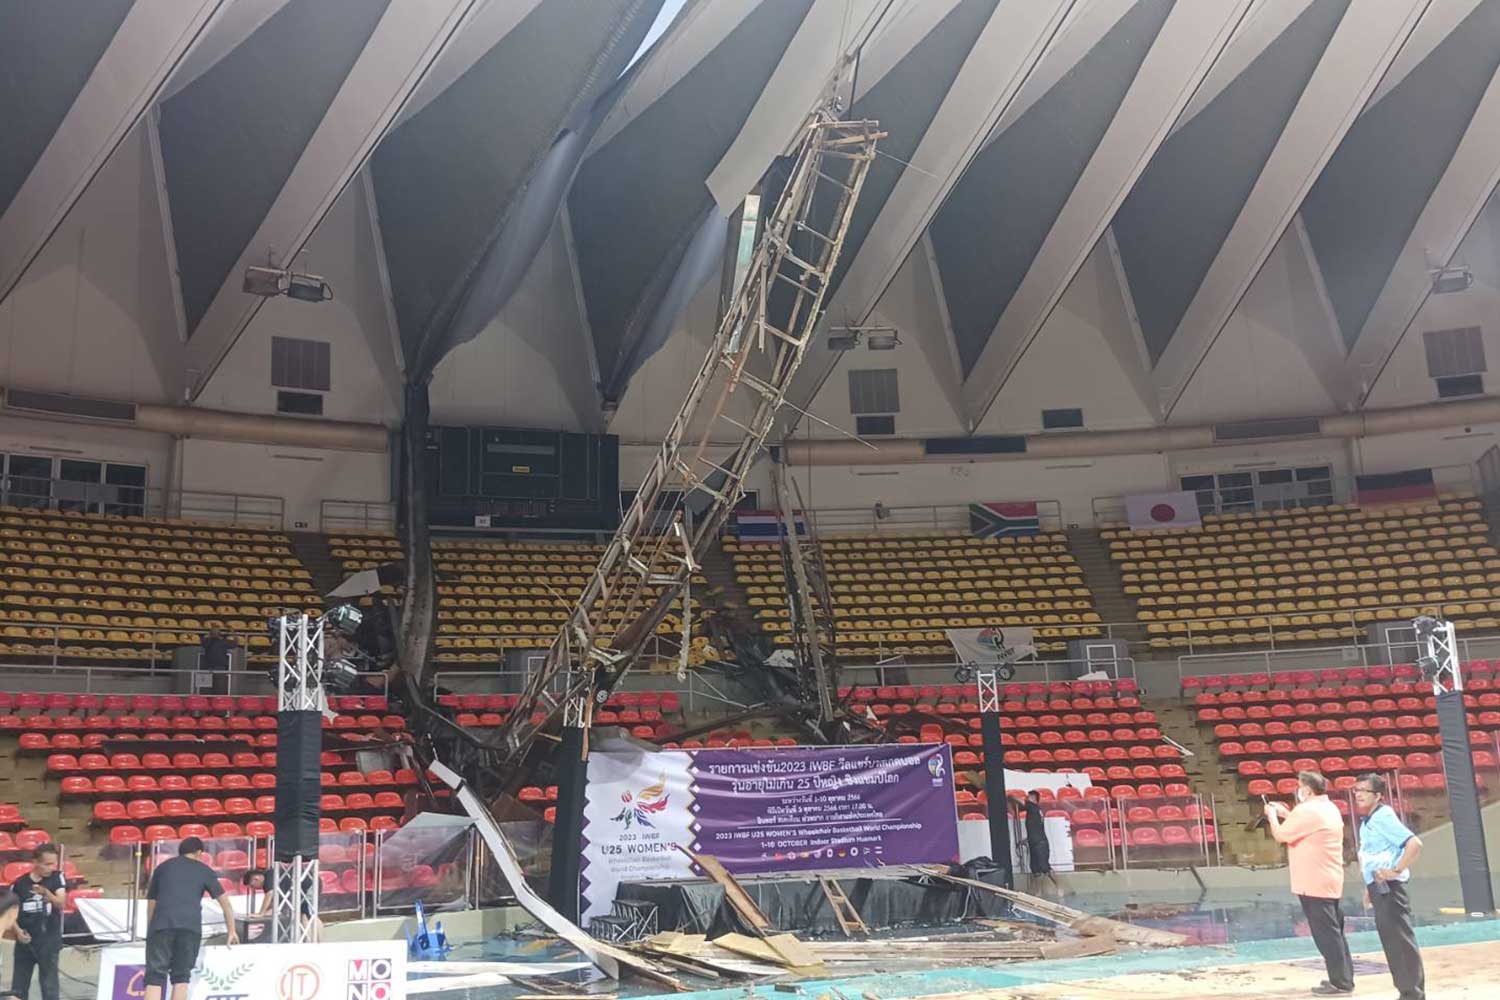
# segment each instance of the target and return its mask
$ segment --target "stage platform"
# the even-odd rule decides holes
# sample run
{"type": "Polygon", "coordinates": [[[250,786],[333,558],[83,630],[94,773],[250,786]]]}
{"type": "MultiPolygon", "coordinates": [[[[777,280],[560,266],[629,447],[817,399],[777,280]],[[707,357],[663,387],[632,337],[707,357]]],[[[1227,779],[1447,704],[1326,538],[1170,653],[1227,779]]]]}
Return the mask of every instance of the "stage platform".
{"type": "MultiPolygon", "coordinates": [[[[737,877],[737,881],[777,929],[796,933],[839,934],[841,929],[819,882],[823,877],[837,881],[868,927],[874,929],[951,926],[971,917],[1001,915],[1005,902],[990,894],[934,881],[917,867],[891,866],[877,869],[843,869],[737,877]]],[[[657,929],[714,935],[744,929],[720,885],[704,878],[620,883],[615,899],[648,902],[657,908],[657,929]]],[[[985,880],[1000,884],[996,874],[984,876],[985,880]]]]}

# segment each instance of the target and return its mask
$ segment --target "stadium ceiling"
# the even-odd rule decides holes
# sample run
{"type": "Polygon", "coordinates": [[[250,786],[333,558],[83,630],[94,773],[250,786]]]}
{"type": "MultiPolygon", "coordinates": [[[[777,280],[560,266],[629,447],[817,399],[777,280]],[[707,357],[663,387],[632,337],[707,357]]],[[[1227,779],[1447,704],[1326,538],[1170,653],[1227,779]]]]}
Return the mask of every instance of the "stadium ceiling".
{"type": "MultiPolygon", "coordinates": [[[[1121,320],[1110,353],[1154,420],[1167,422],[1217,346],[1240,335],[1233,318],[1272,255],[1324,303],[1292,339],[1306,364],[1340,409],[1361,406],[1431,290],[1431,271],[1449,264],[1500,178],[1500,0],[61,0],[0,7],[0,100],[8,130],[0,149],[0,299],[11,292],[112,157],[143,156],[166,246],[176,329],[152,330],[146,346],[168,399],[195,399],[264,302],[240,290],[246,265],[292,266],[342,193],[358,190],[383,288],[387,328],[368,331],[372,354],[394,379],[453,318],[497,243],[510,239],[545,156],[565,131],[585,128],[586,143],[547,219],[571,267],[583,333],[563,349],[588,362],[600,405],[619,406],[643,364],[681,331],[680,288],[717,295],[741,208],[845,57],[858,55],[848,102],[890,132],[856,215],[827,304],[831,323],[871,322],[901,270],[916,265],[940,315],[917,344],[964,430],[977,430],[1089,260],[1107,263],[1121,320]],[[695,262],[707,246],[718,255],[712,269],[695,262]]],[[[806,367],[792,398],[810,402],[837,360],[825,355],[806,367]]]]}

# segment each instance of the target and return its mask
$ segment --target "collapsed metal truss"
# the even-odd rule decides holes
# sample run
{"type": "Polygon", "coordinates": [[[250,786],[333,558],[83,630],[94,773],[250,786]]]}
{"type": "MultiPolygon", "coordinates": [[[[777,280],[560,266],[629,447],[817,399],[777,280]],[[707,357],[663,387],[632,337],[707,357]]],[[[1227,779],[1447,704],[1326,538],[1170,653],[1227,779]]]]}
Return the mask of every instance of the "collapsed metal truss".
{"type": "Polygon", "coordinates": [[[530,678],[515,710],[487,742],[500,766],[518,763],[542,730],[562,711],[564,726],[588,728],[595,709],[630,668],[668,614],[744,491],[744,479],[759,455],[817,328],[821,305],[881,134],[875,121],[837,121],[818,111],[806,123],[788,179],[758,241],[749,271],[717,331],[711,347],[615,535],[540,668],[530,678]],[[740,443],[724,454],[725,431],[738,432],[740,443]],[[669,531],[658,531],[663,508],[673,510],[669,531]]]}
{"type": "Polygon", "coordinates": [[[834,721],[838,679],[832,598],[814,523],[806,516],[799,527],[796,512],[805,507],[801,502],[793,503],[793,487],[784,464],[778,461],[773,467],[771,480],[775,502],[782,518],[781,541],[783,567],[790,603],[793,645],[797,658],[801,700],[803,705],[816,710],[817,721],[825,727],[834,721]]]}

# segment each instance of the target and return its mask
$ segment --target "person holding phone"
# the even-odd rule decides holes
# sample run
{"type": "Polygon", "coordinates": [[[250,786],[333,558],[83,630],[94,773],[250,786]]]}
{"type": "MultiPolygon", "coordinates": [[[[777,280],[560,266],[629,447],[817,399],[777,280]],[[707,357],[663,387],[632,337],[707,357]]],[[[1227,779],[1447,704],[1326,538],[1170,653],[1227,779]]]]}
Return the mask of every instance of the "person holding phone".
{"type": "Polygon", "coordinates": [[[49,842],[34,850],[32,870],[18,877],[10,888],[21,901],[21,912],[16,925],[17,945],[15,951],[11,990],[16,997],[26,998],[30,994],[33,972],[37,973],[42,1000],[57,1000],[60,996],[59,963],[62,947],[63,915],[66,904],[66,883],[60,868],[59,848],[49,842]]]}
{"type": "Polygon", "coordinates": [[[1304,771],[1298,774],[1297,805],[1291,811],[1278,802],[1268,802],[1264,809],[1270,832],[1277,841],[1287,845],[1291,887],[1307,917],[1310,933],[1325,963],[1329,978],[1310,991],[1317,996],[1347,995],[1354,991],[1353,963],[1345,932],[1342,905],[1344,868],[1343,861],[1343,818],[1328,796],[1326,779],[1320,772],[1304,771]]]}
{"type": "Polygon", "coordinates": [[[1387,802],[1388,782],[1377,774],[1367,774],[1359,778],[1353,790],[1357,807],[1363,815],[1359,828],[1359,861],[1365,886],[1364,906],[1373,910],[1377,930],[1400,1000],[1425,1000],[1425,976],[1423,962],[1415,939],[1410,900],[1407,890],[1411,869],[1422,848],[1422,842],[1399,818],[1387,802]]]}

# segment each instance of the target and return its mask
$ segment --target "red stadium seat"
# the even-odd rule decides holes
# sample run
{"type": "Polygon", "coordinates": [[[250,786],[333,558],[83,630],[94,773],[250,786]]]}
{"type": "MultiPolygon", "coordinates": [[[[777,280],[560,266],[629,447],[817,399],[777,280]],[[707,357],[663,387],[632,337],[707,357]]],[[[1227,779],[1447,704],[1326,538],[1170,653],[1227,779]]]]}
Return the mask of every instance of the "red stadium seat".
{"type": "Polygon", "coordinates": [[[127,825],[120,825],[114,827],[110,832],[110,843],[118,845],[129,845],[141,842],[143,838],[141,829],[127,825]]]}

